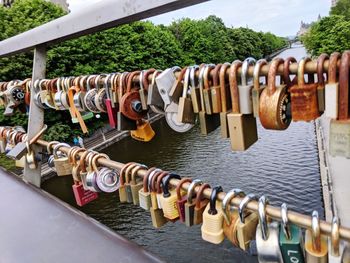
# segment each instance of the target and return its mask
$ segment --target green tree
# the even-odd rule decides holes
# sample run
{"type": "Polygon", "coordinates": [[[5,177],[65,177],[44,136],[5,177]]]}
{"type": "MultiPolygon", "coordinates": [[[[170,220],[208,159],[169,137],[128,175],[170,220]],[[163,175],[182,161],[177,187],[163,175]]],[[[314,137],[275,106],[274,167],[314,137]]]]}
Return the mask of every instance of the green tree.
{"type": "Polygon", "coordinates": [[[330,13],[332,15],[339,15],[344,16],[346,20],[350,20],[350,1],[348,0],[338,0],[335,6],[332,7],[330,13]]]}

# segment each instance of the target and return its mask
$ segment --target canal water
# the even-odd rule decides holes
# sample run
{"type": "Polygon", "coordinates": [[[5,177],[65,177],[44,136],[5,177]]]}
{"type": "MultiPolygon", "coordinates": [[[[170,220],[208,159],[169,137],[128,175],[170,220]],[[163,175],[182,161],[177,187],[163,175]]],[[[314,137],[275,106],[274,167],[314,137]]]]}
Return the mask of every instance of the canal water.
{"type": "MultiPolygon", "coordinates": [[[[314,210],[318,211],[323,218],[324,213],[319,170],[317,145],[314,122],[306,123],[292,123],[289,129],[285,131],[269,131],[262,128],[260,123],[258,129],[259,141],[246,152],[231,152],[229,140],[221,139],[219,129],[208,136],[200,136],[199,126],[185,134],[179,134],[169,129],[164,119],[153,125],[157,135],[150,143],[143,143],[127,138],[104,150],[111,158],[122,162],[135,161],[146,164],[150,167],[155,166],[194,178],[200,178],[213,186],[221,184],[226,192],[232,188],[242,188],[246,193],[265,194],[269,199],[271,204],[278,206],[284,201],[289,205],[290,209],[309,214],[314,210]]],[[[257,258],[248,255],[235,248],[226,239],[221,245],[214,245],[201,240],[200,225],[188,228],[180,222],[169,223],[160,229],[153,229],[150,214],[142,209],[129,204],[120,204],[116,194],[101,194],[99,199],[84,207],[79,209],[99,221],[168,262],[257,262],[257,258]]],[[[56,178],[44,182],[44,189],[74,206],[74,198],[71,189],[72,182],[70,178],[56,178]]],[[[299,59],[305,55],[305,49],[301,46],[295,46],[279,55],[281,57],[293,56],[299,59]]]]}

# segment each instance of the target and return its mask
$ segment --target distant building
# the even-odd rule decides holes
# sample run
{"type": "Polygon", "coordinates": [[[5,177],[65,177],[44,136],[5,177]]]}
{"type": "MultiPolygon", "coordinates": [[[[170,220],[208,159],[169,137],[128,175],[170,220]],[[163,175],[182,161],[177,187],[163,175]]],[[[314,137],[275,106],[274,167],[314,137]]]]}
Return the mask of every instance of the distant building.
{"type": "MultiPolygon", "coordinates": [[[[303,35],[308,32],[308,31],[314,23],[315,22],[308,23],[304,23],[306,22],[301,21],[301,25],[299,31],[298,30],[297,35],[298,37],[303,35]]],[[[320,21],[321,20],[321,16],[319,15],[317,19],[317,21],[320,21]]]]}
{"type": "MultiPolygon", "coordinates": [[[[66,0],[46,0],[49,1],[62,7],[65,11],[69,12],[69,8],[68,8],[69,6],[66,0]]],[[[0,0],[0,4],[6,7],[11,7],[11,6],[15,0],[0,0]]]]}
{"type": "Polygon", "coordinates": [[[337,4],[338,0],[331,0],[331,7],[333,7],[337,4]]]}

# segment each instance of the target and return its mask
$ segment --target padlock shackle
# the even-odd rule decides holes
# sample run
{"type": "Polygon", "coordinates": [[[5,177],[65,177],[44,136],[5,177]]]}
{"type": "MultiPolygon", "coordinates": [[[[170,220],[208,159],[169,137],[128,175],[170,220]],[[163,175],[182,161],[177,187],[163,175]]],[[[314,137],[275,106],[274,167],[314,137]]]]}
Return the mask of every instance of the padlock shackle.
{"type": "MultiPolygon", "coordinates": [[[[156,69],[152,68],[151,69],[145,70],[143,74],[142,83],[144,90],[148,91],[149,85],[149,76],[150,74],[157,75],[152,73],[155,73],[156,69]]],[[[152,78],[153,80],[153,75],[152,78]]]]}
{"type": "Polygon", "coordinates": [[[212,82],[213,86],[219,86],[220,84],[220,77],[219,73],[222,66],[222,64],[217,64],[212,71],[212,82]]]}
{"type": "Polygon", "coordinates": [[[132,92],[131,91],[133,83],[133,78],[138,75],[140,75],[141,71],[138,70],[138,71],[131,72],[127,77],[128,78],[127,81],[127,86],[126,93],[132,92]]]}
{"type": "Polygon", "coordinates": [[[228,62],[226,62],[221,66],[219,75],[220,83],[220,93],[222,108],[222,112],[227,112],[227,95],[228,97],[226,86],[226,73],[227,69],[232,65],[228,62]]]}
{"type": "Polygon", "coordinates": [[[148,188],[149,192],[155,192],[156,190],[153,185],[153,181],[154,177],[158,176],[158,173],[159,175],[162,171],[163,170],[156,168],[158,169],[156,169],[150,173],[150,175],[148,179],[148,188]]]}
{"type": "Polygon", "coordinates": [[[197,83],[196,82],[196,71],[199,70],[200,70],[200,68],[204,65],[206,64],[201,64],[200,66],[196,65],[193,65],[191,70],[190,73],[190,84],[192,88],[193,86],[193,88],[197,86],[199,84],[197,83]]]}
{"type": "Polygon", "coordinates": [[[198,210],[200,207],[201,201],[206,198],[202,195],[204,194],[204,190],[208,188],[208,189],[212,187],[207,183],[203,183],[200,187],[196,195],[195,204],[195,206],[198,210]]]}
{"type": "Polygon", "coordinates": [[[196,179],[192,181],[188,188],[187,193],[187,202],[190,206],[192,204],[192,200],[195,194],[195,190],[194,192],[196,186],[201,185],[203,184],[202,180],[198,179],[196,179]]]}
{"type": "Polygon", "coordinates": [[[328,82],[329,84],[333,84],[337,83],[337,67],[338,69],[337,65],[338,61],[341,57],[341,55],[339,52],[335,52],[333,53],[332,53],[329,60],[328,73],[328,82]]]}
{"type": "Polygon", "coordinates": [[[204,88],[205,90],[209,90],[210,88],[209,77],[210,79],[210,73],[214,68],[215,70],[215,64],[206,64],[205,68],[204,66],[203,78],[203,82],[204,88]]]}
{"type": "Polygon", "coordinates": [[[231,200],[237,196],[243,196],[246,194],[240,189],[232,189],[226,194],[222,202],[223,213],[225,221],[226,221],[227,225],[230,225],[231,219],[231,215],[230,210],[232,209],[227,209],[231,207],[230,202],[231,204],[231,200]]]}
{"type": "Polygon", "coordinates": [[[341,61],[339,72],[339,96],[338,115],[338,119],[341,120],[347,120],[349,117],[349,77],[350,55],[350,51],[346,51],[342,54],[341,61]]]}
{"type": "Polygon", "coordinates": [[[192,179],[187,177],[183,178],[182,178],[177,185],[176,188],[177,199],[178,201],[182,199],[181,192],[182,185],[185,183],[191,183],[192,181],[192,179]]]}
{"type": "Polygon", "coordinates": [[[216,186],[212,188],[211,197],[210,195],[210,200],[209,205],[210,203],[210,209],[209,207],[208,213],[211,215],[215,215],[217,214],[216,203],[217,197],[220,192],[223,192],[223,188],[220,186],[216,186]]]}
{"type": "Polygon", "coordinates": [[[266,209],[266,205],[269,203],[267,198],[264,195],[260,197],[258,203],[258,207],[259,223],[261,230],[263,240],[267,240],[269,236],[268,223],[267,224],[266,209]]]}
{"type": "Polygon", "coordinates": [[[282,223],[281,227],[287,240],[291,240],[292,238],[292,237],[289,225],[288,216],[288,207],[286,203],[282,203],[281,208],[281,223],[282,223]]]}
{"type": "Polygon", "coordinates": [[[242,65],[241,80],[241,85],[246,86],[247,86],[248,72],[249,66],[252,65],[253,67],[256,62],[256,59],[252,57],[249,57],[244,60],[242,65]]]}
{"type": "Polygon", "coordinates": [[[144,177],[143,178],[143,191],[144,193],[148,193],[149,191],[148,184],[149,178],[152,172],[156,170],[158,168],[154,167],[152,167],[148,169],[144,177]]]}
{"type": "Polygon", "coordinates": [[[182,97],[185,98],[187,97],[187,95],[189,87],[190,77],[190,73],[192,69],[192,66],[188,66],[185,72],[185,74],[183,80],[183,86],[182,97]]]}
{"type": "MultiPolygon", "coordinates": [[[[311,58],[309,57],[304,57],[299,61],[298,68],[297,78],[298,80],[298,86],[302,86],[305,85],[305,77],[304,79],[305,71],[305,66],[307,62],[311,61],[311,58]]],[[[308,82],[310,82],[310,79],[308,79],[308,82]]],[[[313,77],[313,74],[312,75],[313,77]]]]}
{"type": "Polygon", "coordinates": [[[285,59],[284,63],[283,74],[283,78],[284,84],[288,87],[292,86],[293,85],[297,84],[297,80],[295,77],[291,82],[290,75],[290,64],[295,63],[297,63],[297,60],[293,57],[289,57],[285,59]]]}
{"type": "Polygon", "coordinates": [[[267,60],[265,59],[259,59],[256,63],[254,67],[253,78],[253,83],[254,89],[259,91],[260,89],[260,74],[262,66],[267,65],[267,60]]]}
{"type": "Polygon", "coordinates": [[[331,235],[331,255],[337,257],[339,256],[340,250],[339,246],[340,244],[340,232],[339,234],[340,221],[338,217],[336,216],[334,216],[332,220],[331,235]]]}
{"type": "Polygon", "coordinates": [[[315,251],[321,251],[321,239],[320,222],[319,215],[317,211],[315,209],[312,214],[311,224],[312,240],[312,246],[315,251]]]}
{"type": "Polygon", "coordinates": [[[169,183],[171,179],[176,179],[181,180],[181,176],[177,174],[173,173],[171,173],[166,176],[167,177],[162,178],[162,185],[163,197],[166,198],[170,197],[169,187],[169,183]]]}
{"type": "Polygon", "coordinates": [[[148,168],[148,167],[142,164],[140,164],[140,165],[132,169],[131,174],[131,179],[130,184],[135,185],[136,185],[137,182],[136,177],[138,172],[143,169],[143,170],[147,170],[148,168]]]}
{"type": "Polygon", "coordinates": [[[125,173],[125,182],[126,184],[130,184],[131,178],[131,171],[135,168],[140,166],[142,165],[138,163],[134,163],[130,165],[126,168],[125,173]]]}
{"type": "Polygon", "coordinates": [[[169,175],[169,172],[167,171],[163,171],[157,178],[156,186],[157,194],[161,194],[162,192],[162,186],[161,186],[163,178],[164,178],[169,175]]]}
{"type": "Polygon", "coordinates": [[[232,109],[232,113],[240,113],[239,97],[238,84],[238,69],[242,66],[242,62],[239,60],[235,60],[232,64],[229,71],[229,77],[230,89],[231,97],[232,109]]]}
{"type": "Polygon", "coordinates": [[[130,163],[126,163],[122,168],[120,171],[120,185],[123,186],[125,185],[125,180],[126,182],[125,175],[126,169],[131,165],[135,164],[135,162],[128,162],[130,163]]]}
{"type": "Polygon", "coordinates": [[[284,63],[284,60],[281,58],[275,58],[271,63],[268,74],[268,81],[267,94],[268,96],[272,96],[275,93],[276,89],[276,76],[279,65],[284,63]]]}
{"type": "Polygon", "coordinates": [[[323,53],[318,57],[317,62],[317,77],[319,86],[325,87],[324,68],[324,63],[326,59],[330,59],[329,58],[328,54],[324,53],[323,53]]]}
{"type": "Polygon", "coordinates": [[[256,201],[258,201],[258,197],[254,194],[250,193],[243,198],[238,207],[238,211],[241,223],[245,223],[245,218],[246,216],[244,212],[245,212],[245,209],[249,202],[253,200],[256,201]]]}

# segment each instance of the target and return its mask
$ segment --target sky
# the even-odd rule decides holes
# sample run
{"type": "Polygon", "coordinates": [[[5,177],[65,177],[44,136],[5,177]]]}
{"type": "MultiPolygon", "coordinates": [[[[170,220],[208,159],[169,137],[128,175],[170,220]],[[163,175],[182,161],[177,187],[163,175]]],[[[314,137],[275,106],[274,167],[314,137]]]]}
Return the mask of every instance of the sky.
{"type": "MultiPolygon", "coordinates": [[[[176,20],[186,17],[194,19],[199,19],[204,18],[210,15],[215,15],[223,19],[224,23],[229,27],[238,27],[242,26],[251,28],[257,31],[270,32],[282,36],[292,36],[296,34],[300,27],[301,20],[308,23],[316,20],[319,14],[322,16],[327,16],[330,10],[331,0],[211,0],[197,5],[160,15],[149,19],[156,24],[163,24],[167,25],[176,20]]],[[[73,12],[87,5],[105,0],[68,0],[71,11],[73,12]]]]}

